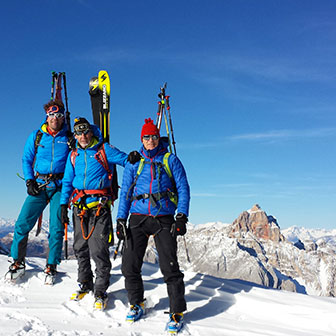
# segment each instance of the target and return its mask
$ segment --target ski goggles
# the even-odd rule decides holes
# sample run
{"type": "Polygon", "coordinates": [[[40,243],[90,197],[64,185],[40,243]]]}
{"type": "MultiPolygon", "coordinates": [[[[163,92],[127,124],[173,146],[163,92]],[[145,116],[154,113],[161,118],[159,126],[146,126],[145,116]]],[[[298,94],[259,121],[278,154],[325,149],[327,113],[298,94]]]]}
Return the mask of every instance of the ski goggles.
{"type": "Polygon", "coordinates": [[[143,138],[143,140],[147,141],[151,140],[149,139],[152,138],[152,140],[157,140],[159,139],[159,135],[144,135],[143,138]]]}
{"type": "Polygon", "coordinates": [[[61,113],[47,113],[47,116],[50,118],[58,118],[58,119],[63,117],[65,116],[61,113]]]}
{"type": "Polygon", "coordinates": [[[74,134],[79,136],[83,134],[86,135],[91,131],[90,125],[85,123],[86,124],[81,124],[74,126],[74,134]]]}

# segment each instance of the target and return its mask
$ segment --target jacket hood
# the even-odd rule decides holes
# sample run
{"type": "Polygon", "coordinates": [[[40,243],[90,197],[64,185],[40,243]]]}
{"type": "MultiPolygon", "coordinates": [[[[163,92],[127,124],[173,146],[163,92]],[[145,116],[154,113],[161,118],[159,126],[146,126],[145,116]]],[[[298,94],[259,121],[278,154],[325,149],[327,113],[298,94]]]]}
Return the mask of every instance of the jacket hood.
{"type": "MultiPolygon", "coordinates": [[[[62,135],[66,134],[66,133],[68,129],[68,127],[66,123],[64,121],[61,129],[58,133],[58,134],[62,135]]],[[[47,123],[45,119],[40,125],[40,131],[44,133],[48,133],[49,134],[46,129],[47,123]],[[46,126],[44,126],[45,124],[46,126]]]]}

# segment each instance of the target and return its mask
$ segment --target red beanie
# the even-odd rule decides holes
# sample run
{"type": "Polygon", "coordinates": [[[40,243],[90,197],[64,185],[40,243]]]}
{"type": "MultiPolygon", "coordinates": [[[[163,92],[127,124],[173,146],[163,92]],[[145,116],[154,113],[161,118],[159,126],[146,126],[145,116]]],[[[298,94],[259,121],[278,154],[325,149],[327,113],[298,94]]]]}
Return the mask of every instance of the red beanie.
{"type": "Polygon", "coordinates": [[[156,135],[160,136],[159,130],[158,129],[151,118],[147,118],[149,119],[145,119],[145,123],[142,128],[141,135],[141,140],[144,135],[156,135]]]}

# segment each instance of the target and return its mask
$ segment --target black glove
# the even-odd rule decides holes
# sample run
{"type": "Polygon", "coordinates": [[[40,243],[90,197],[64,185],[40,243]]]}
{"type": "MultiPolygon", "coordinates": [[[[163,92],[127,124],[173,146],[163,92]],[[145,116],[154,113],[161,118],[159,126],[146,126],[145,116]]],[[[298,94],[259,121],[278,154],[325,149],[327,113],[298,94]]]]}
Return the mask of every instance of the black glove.
{"type": "Polygon", "coordinates": [[[141,156],[139,152],[137,151],[134,151],[130,152],[127,159],[131,164],[135,164],[137,162],[141,159],[141,156]]]}
{"type": "Polygon", "coordinates": [[[30,179],[26,181],[27,191],[28,194],[32,196],[34,196],[38,195],[40,191],[39,186],[35,179],[30,179]]]}
{"type": "Polygon", "coordinates": [[[76,140],[73,134],[70,134],[72,135],[68,138],[68,142],[67,143],[70,150],[72,150],[76,148],[76,140]]]}
{"type": "Polygon", "coordinates": [[[126,227],[126,219],[120,218],[118,218],[117,221],[116,234],[119,240],[123,240],[127,239],[127,233],[128,231],[126,227]]]}
{"type": "Polygon", "coordinates": [[[171,234],[174,236],[182,235],[181,236],[185,235],[186,231],[187,231],[186,224],[188,221],[188,219],[186,215],[182,213],[178,213],[176,216],[175,222],[173,224],[171,228],[171,234]]]}
{"type": "Polygon", "coordinates": [[[61,220],[62,224],[69,224],[68,209],[68,205],[64,204],[62,204],[61,207],[61,220]]]}

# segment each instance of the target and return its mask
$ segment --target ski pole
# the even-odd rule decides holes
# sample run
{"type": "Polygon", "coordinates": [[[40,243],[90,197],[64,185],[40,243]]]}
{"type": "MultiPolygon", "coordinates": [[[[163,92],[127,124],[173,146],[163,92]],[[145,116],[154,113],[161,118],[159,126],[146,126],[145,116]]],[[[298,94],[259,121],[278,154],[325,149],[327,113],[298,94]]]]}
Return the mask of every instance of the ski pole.
{"type": "Polygon", "coordinates": [[[166,96],[165,98],[166,102],[166,106],[169,122],[170,130],[171,134],[172,144],[174,149],[174,153],[176,156],[176,145],[175,147],[176,141],[175,143],[173,128],[171,115],[169,101],[170,96],[166,96]]]}
{"type": "Polygon", "coordinates": [[[63,79],[64,91],[64,95],[66,107],[66,124],[67,122],[69,132],[71,132],[70,114],[68,107],[68,97],[67,93],[66,78],[65,72],[63,72],[63,79]]]}
{"type": "Polygon", "coordinates": [[[53,100],[54,98],[55,82],[55,78],[57,78],[57,74],[54,70],[52,73],[51,91],[51,99],[49,100],[53,100]]]}
{"type": "Polygon", "coordinates": [[[121,238],[120,240],[119,238],[118,243],[114,252],[113,260],[115,260],[117,256],[119,248],[121,243],[121,238]]]}
{"type": "Polygon", "coordinates": [[[64,254],[66,261],[68,258],[68,223],[64,223],[65,228],[64,232],[65,230],[64,243],[64,254]]]}

